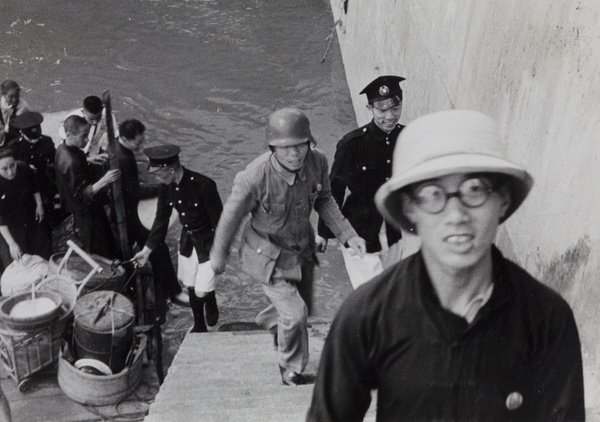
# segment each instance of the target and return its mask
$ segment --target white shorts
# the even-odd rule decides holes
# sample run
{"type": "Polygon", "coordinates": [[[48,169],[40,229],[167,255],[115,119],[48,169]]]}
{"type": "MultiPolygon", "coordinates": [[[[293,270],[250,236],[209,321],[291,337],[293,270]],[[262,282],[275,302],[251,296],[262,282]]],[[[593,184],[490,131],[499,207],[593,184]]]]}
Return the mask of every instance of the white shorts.
{"type": "Polygon", "coordinates": [[[190,257],[185,257],[178,253],[178,278],[185,287],[194,287],[196,292],[210,292],[216,289],[216,278],[212,272],[211,262],[207,261],[199,264],[197,255],[195,251],[192,251],[190,257]]]}

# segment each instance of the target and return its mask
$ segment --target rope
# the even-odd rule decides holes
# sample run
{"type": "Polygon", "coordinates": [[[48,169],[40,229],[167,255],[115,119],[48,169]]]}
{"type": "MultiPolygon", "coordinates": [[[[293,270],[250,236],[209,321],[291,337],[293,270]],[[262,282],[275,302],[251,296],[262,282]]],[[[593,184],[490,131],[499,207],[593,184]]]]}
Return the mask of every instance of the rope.
{"type": "Polygon", "coordinates": [[[337,20],[334,25],[331,34],[325,39],[327,40],[328,39],[329,41],[324,55],[321,61],[322,64],[324,62],[326,58],[335,34],[336,28],[340,23],[341,25],[341,19],[339,20],[337,20]]]}

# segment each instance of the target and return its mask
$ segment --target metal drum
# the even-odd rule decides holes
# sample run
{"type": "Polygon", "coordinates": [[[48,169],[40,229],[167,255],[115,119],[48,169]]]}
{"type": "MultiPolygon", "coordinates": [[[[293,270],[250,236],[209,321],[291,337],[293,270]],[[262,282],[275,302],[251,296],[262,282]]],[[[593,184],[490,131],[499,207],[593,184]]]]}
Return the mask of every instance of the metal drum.
{"type": "Polygon", "coordinates": [[[74,328],[73,335],[74,349],[77,359],[88,358],[100,360],[109,366],[114,374],[118,373],[124,368],[127,356],[130,350],[133,340],[135,316],[133,303],[123,295],[110,291],[97,291],[86,294],[77,300],[74,310],[74,328]]]}

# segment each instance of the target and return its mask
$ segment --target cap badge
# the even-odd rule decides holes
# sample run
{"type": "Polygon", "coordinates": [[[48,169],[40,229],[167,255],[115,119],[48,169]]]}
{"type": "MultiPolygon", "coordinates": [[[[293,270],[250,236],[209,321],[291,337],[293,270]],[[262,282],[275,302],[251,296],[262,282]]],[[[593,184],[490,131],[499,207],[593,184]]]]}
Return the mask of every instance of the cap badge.
{"type": "Polygon", "coordinates": [[[379,88],[379,94],[382,96],[386,96],[388,95],[390,91],[388,87],[389,86],[384,85],[379,88]]]}

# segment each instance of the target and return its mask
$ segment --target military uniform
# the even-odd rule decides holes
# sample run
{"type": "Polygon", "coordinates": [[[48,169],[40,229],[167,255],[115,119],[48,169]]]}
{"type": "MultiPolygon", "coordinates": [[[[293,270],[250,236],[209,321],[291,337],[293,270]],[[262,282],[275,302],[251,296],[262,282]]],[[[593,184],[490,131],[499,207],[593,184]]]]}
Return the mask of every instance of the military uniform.
{"type": "MultiPolygon", "coordinates": [[[[343,214],[350,222],[358,235],[366,240],[367,254],[360,259],[346,247],[341,248],[349,277],[354,289],[383,271],[383,264],[380,252],[401,239],[401,232],[389,225],[385,225],[387,245],[381,245],[380,234],[384,219],[375,207],[374,196],[379,187],[391,177],[393,153],[397,138],[404,126],[397,123],[388,131],[382,129],[374,118],[371,122],[348,133],[338,142],[330,175],[331,191],[343,214]],[[350,193],[346,197],[346,189],[350,193]]],[[[375,79],[360,93],[367,95],[370,107],[376,107],[383,112],[402,104],[402,92],[398,84],[405,78],[393,76],[383,76],[375,79]]],[[[320,220],[318,230],[319,236],[328,239],[334,236],[320,220]]]]}
{"type": "MultiPolygon", "coordinates": [[[[379,187],[391,176],[392,157],[397,137],[404,126],[398,125],[391,133],[385,133],[372,120],[370,123],[348,133],[338,142],[330,175],[331,191],[334,198],[340,207],[344,215],[350,222],[359,236],[366,240],[368,254],[382,251],[379,235],[383,220],[374,203],[374,196],[379,187]],[[350,194],[344,201],[347,188],[350,194]]],[[[386,224],[386,233],[388,245],[396,243],[401,237],[401,232],[386,224]]],[[[320,220],[319,225],[319,235],[329,239],[334,236],[320,220]]]]}
{"type": "MultiPolygon", "coordinates": [[[[215,182],[208,177],[180,166],[183,175],[178,183],[162,184],[159,188],[156,216],[146,243],[147,248],[154,250],[165,240],[173,208],[177,210],[182,228],[180,238],[178,260],[178,277],[188,289],[191,306],[194,318],[194,325],[192,332],[207,332],[206,323],[211,326],[216,325],[218,318],[218,310],[215,293],[215,278],[205,279],[199,269],[199,264],[208,262],[216,228],[223,208],[215,182]],[[206,293],[206,296],[196,296],[196,291],[206,293]],[[206,310],[206,322],[203,311],[206,310]]],[[[170,166],[179,161],[178,154],[180,149],[173,145],[164,145],[145,149],[144,152],[150,159],[149,171],[155,171],[160,168],[170,166]]]]}
{"type": "Polygon", "coordinates": [[[22,161],[28,164],[33,170],[36,176],[45,212],[44,224],[51,230],[55,227],[66,217],[65,213],[58,209],[55,209],[55,198],[58,193],[54,170],[54,165],[56,150],[52,138],[41,133],[41,124],[43,120],[43,116],[39,113],[35,112],[26,112],[14,118],[13,125],[20,130],[21,135],[9,143],[8,147],[14,151],[16,160],[22,161]]]}
{"type": "Polygon", "coordinates": [[[319,149],[309,149],[308,144],[315,144],[310,132],[308,118],[297,109],[281,109],[271,114],[267,128],[267,140],[271,148],[294,148],[300,145],[307,150],[301,165],[297,170],[288,170],[276,158],[277,149],[259,156],[242,171],[236,175],[231,195],[227,201],[217,232],[211,258],[217,268],[225,260],[234,236],[243,219],[250,213],[250,219],[243,229],[240,254],[244,271],[260,282],[271,304],[257,316],[256,321],[259,325],[276,333],[280,369],[284,384],[295,385],[305,382],[300,374],[305,368],[309,357],[307,321],[312,301],[313,270],[315,263],[314,231],[309,218],[314,208],[342,243],[356,236],[356,232],[343,216],[332,197],[329,184],[327,159],[319,149]]]}

